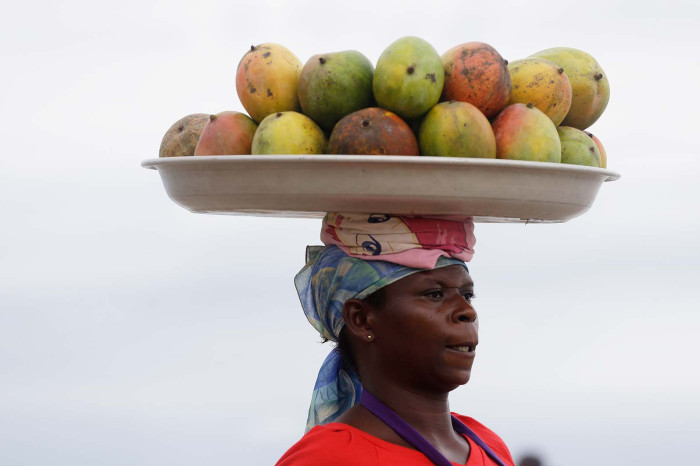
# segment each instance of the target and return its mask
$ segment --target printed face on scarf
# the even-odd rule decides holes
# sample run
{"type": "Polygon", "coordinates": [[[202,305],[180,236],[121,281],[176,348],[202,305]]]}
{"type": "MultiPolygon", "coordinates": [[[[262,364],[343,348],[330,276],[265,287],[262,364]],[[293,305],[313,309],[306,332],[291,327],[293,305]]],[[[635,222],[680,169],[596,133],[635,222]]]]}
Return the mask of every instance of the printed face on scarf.
{"type": "Polygon", "coordinates": [[[408,389],[446,393],[468,382],[478,342],[478,331],[477,314],[471,303],[474,293],[473,281],[465,268],[459,264],[413,274],[385,287],[384,291],[385,299],[382,308],[370,308],[366,318],[373,334],[373,342],[365,348],[369,353],[369,362],[379,365],[378,369],[387,379],[408,389]]]}

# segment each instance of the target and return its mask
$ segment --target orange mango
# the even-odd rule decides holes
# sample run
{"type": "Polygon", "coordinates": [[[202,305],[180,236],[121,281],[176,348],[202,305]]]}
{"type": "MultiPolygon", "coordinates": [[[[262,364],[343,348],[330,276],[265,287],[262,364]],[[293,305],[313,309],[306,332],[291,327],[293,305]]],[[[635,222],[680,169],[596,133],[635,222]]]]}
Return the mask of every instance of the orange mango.
{"type": "Polygon", "coordinates": [[[454,100],[471,103],[481,110],[487,118],[493,117],[508,104],[511,91],[511,81],[506,62],[500,54],[490,45],[479,42],[470,42],[453,47],[441,56],[445,74],[445,79],[442,95],[444,101],[454,100]]]}
{"type": "Polygon", "coordinates": [[[194,156],[213,155],[240,155],[251,154],[251,148],[253,136],[258,126],[252,119],[243,113],[232,111],[224,111],[209,117],[209,120],[203,129],[194,152],[194,156]]]}
{"type": "Polygon", "coordinates": [[[344,117],[335,125],[329,140],[329,154],[365,155],[419,155],[419,149],[417,140],[409,125],[394,113],[381,108],[371,107],[354,112],[344,117]]]}
{"type": "Polygon", "coordinates": [[[550,118],[531,104],[514,103],[508,106],[496,117],[492,124],[496,140],[497,150],[497,158],[504,159],[561,163],[561,144],[557,130],[550,118]]]}

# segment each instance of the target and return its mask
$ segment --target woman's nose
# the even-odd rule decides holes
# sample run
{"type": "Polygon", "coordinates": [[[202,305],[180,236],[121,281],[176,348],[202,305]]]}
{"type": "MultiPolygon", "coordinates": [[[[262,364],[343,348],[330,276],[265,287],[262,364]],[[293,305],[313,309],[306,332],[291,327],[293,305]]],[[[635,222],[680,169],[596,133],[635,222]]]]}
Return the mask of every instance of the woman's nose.
{"type": "Polygon", "coordinates": [[[454,322],[472,322],[476,321],[477,316],[477,312],[468,300],[464,296],[459,293],[453,299],[454,304],[453,317],[454,322]]]}

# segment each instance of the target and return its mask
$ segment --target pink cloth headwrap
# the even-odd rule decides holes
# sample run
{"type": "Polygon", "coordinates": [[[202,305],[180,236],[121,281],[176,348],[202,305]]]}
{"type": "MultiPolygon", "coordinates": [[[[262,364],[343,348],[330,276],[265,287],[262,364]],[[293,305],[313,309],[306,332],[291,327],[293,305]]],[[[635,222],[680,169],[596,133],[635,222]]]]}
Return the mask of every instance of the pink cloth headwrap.
{"type": "Polygon", "coordinates": [[[473,258],[475,241],[473,219],[469,217],[431,217],[393,216],[381,214],[361,214],[329,213],[324,217],[320,240],[326,245],[336,245],[349,255],[367,260],[381,260],[416,268],[433,269],[439,256],[453,257],[468,262],[473,258]]]}

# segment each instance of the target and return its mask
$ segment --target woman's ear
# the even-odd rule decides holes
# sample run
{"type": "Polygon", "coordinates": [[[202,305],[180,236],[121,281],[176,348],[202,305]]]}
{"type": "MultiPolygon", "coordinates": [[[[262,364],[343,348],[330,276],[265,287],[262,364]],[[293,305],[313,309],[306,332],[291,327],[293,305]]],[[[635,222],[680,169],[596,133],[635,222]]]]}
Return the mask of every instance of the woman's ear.
{"type": "Polygon", "coordinates": [[[346,301],[344,304],[342,313],[345,324],[345,329],[353,336],[363,341],[367,341],[373,339],[373,329],[371,324],[372,318],[370,314],[372,310],[370,305],[363,301],[358,299],[353,298],[346,301]]]}

